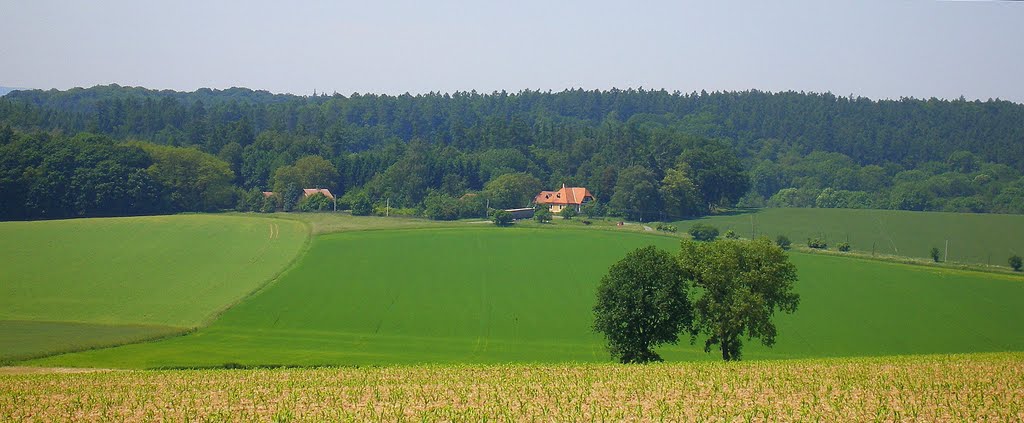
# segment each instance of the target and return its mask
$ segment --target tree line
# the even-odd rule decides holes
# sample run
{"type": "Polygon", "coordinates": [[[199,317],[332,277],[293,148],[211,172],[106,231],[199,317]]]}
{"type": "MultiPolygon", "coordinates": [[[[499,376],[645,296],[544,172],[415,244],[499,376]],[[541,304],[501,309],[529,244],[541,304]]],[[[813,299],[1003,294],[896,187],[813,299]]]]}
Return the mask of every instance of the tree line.
{"type": "MultiPolygon", "coordinates": [[[[539,191],[564,184],[587,186],[609,213],[637,220],[677,220],[727,206],[848,207],[1024,213],[1024,106],[1004,101],[922,100],[874,101],[828,94],[740,92],[682,94],[648,90],[465,93],[388,96],[367,94],[294,96],[238,88],[187,93],[115,86],[63,91],[17,91],[0,98],[0,125],[8,134],[4,145],[26,146],[12,139],[49,137],[53,140],[105,138],[115,146],[150,145],[194,150],[225,163],[230,173],[230,207],[255,210],[264,206],[255,193],[321,186],[341,195],[341,207],[366,199],[375,209],[388,204],[401,212],[447,217],[477,214],[492,198],[494,207],[521,207],[524,195],[510,194],[508,184],[539,191]],[[295,170],[315,163],[316,176],[297,176],[295,170]]],[[[213,203],[177,200],[121,207],[129,214],[207,207],[213,203]]],[[[36,207],[8,202],[3,213],[6,218],[43,218],[36,207]]],[[[7,163],[3,172],[51,170],[55,167],[7,163]]],[[[95,212],[84,206],[77,215],[108,214],[112,209],[95,212]]],[[[148,146],[150,161],[158,150],[148,146]]]]}

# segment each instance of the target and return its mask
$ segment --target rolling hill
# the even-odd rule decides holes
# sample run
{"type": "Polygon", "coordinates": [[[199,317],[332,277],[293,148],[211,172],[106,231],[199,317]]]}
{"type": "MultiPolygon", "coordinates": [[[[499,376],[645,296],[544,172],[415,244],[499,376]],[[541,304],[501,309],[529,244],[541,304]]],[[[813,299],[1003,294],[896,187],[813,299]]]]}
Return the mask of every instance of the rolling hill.
{"type": "Polygon", "coordinates": [[[0,286],[0,360],[75,349],[90,348],[171,334],[199,326],[272,279],[293,260],[305,244],[308,231],[301,222],[276,219],[212,215],[165,216],[0,223],[0,280],[4,281],[0,286]]]}
{"type": "Polygon", "coordinates": [[[731,229],[743,237],[767,235],[773,239],[779,234],[788,236],[795,245],[806,245],[807,238],[816,237],[827,241],[832,248],[839,242],[849,242],[853,251],[928,259],[930,248],[939,248],[944,256],[948,240],[948,261],[1005,266],[1011,254],[1024,254],[1024,238],[1009,235],[1024,233],[1024,215],[897,211],[893,210],[802,208],[768,208],[743,210],[727,214],[674,222],[682,233],[697,223],[706,223],[717,227],[722,232],[731,229]]]}
{"type": "MultiPolygon", "coordinates": [[[[245,365],[373,365],[410,363],[600,362],[610,360],[599,337],[590,330],[595,286],[608,267],[632,248],[652,244],[675,252],[677,239],[629,232],[517,228],[469,227],[453,229],[381,230],[328,234],[315,237],[307,254],[275,284],[228,311],[212,325],[189,335],[154,342],[45,358],[29,363],[34,365],[148,368],[221,366],[230,363],[245,365]]],[[[801,305],[796,314],[777,316],[780,336],[772,350],[746,340],[744,358],[793,358],[1024,350],[1024,310],[1017,306],[1024,300],[1024,284],[1019,277],[904,265],[867,260],[794,253],[790,256],[799,269],[801,305]]],[[[685,343],[660,350],[667,360],[714,360],[717,355],[703,353],[700,340],[696,346],[685,343]]]]}

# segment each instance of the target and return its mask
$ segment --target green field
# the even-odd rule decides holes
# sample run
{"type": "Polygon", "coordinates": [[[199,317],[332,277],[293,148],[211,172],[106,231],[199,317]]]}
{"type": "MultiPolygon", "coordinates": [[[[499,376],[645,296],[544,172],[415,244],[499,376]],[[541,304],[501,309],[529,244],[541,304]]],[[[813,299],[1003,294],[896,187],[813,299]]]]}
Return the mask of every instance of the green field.
{"type": "Polygon", "coordinates": [[[52,352],[114,344],[167,335],[203,324],[271,279],[291,262],[305,245],[307,230],[301,222],[249,217],[205,215],[172,216],[0,223],[0,327],[0,360],[52,352]]]}
{"type": "Polygon", "coordinates": [[[707,223],[719,228],[721,232],[731,229],[741,236],[750,237],[752,233],[769,236],[773,239],[780,234],[787,235],[795,245],[805,245],[808,237],[817,237],[826,240],[832,249],[839,242],[848,241],[853,249],[861,252],[911,257],[928,258],[930,249],[936,247],[945,255],[946,241],[950,242],[948,261],[1006,266],[1008,257],[1014,254],[1024,255],[1024,225],[1024,215],[984,214],[852,209],[775,208],[771,209],[758,209],[677,222],[680,231],[684,232],[695,223],[707,223]]]}
{"type": "MultiPolygon", "coordinates": [[[[514,228],[485,227],[349,232],[317,236],[303,258],[274,285],[228,311],[212,325],[189,335],[158,341],[33,360],[32,365],[127,367],[219,366],[230,362],[246,365],[350,365],[406,363],[589,362],[610,360],[598,336],[590,331],[595,286],[610,265],[631,249],[651,243],[675,252],[678,239],[629,232],[514,228]]],[[[1024,350],[1024,281],[1019,277],[912,266],[840,257],[792,254],[800,276],[801,307],[795,315],[780,315],[778,345],[770,350],[748,341],[744,358],[787,358],[1024,350]]],[[[668,360],[718,359],[717,355],[703,353],[699,340],[697,347],[685,343],[660,350],[668,360]]]]}

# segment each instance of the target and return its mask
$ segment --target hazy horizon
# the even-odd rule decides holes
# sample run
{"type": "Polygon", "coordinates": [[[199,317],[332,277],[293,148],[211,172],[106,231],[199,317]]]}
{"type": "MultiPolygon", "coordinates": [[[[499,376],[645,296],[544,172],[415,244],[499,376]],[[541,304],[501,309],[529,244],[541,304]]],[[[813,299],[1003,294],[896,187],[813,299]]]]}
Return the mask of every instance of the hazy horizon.
{"type": "Polygon", "coordinates": [[[0,30],[0,37],[19,41],[0,46],[0,86],[45,89],[63,89],[113,84],[182,91],[239,87],[300,95],[319,93],[421,94],[431,92],[498,91],[635,88],[684,92],[753,90],[812,92],[877,99],[928,98],[1024,101],[1024,47],[1024,2],[800,2],[712,4],[660,3],[624,6],[616,3],[566,2],[555,4],[528,2],[506,5],[447,2],[435,4],[397,2],[370,5],[309,2],[289,6],[270,2],[182,2],[154,5],[123,1],[64,3],[45,1],[26,3],[0,0],[0,11],[10,19],[0,30]]]}

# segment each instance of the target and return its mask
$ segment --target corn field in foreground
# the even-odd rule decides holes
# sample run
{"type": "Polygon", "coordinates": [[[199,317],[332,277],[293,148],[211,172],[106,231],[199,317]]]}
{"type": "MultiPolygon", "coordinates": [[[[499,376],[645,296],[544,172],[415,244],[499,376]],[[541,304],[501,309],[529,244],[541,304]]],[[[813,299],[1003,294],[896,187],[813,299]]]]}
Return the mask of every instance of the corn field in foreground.
{"type": "Polygon", "coordinates": [[[41,372],[0,374],[0,421],[162,420],[217,421],[258,420],[262,421],[349,420],[421,421],[480,420],[521,421],[722,421],[797,421],[821,419],[863,421],[1024,421],[1024,353],[987,354],[725,363],[681,363],[646,365],[568,365],[423,366],[293,369],[125,371],[81,373],[41,372]]]}

